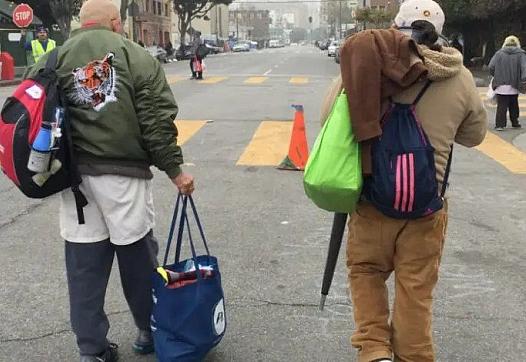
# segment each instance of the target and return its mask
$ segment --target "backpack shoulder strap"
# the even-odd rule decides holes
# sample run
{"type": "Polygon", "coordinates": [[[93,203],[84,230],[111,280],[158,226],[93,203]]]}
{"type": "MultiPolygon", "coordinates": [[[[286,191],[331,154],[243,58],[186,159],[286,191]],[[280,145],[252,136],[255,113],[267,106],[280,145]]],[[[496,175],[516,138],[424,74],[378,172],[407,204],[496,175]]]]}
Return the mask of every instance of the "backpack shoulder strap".
{"type": "Polygon", "coordinates": [[[442,188],[440,196],[443,198],[445,195],[447,188],[449,185],[448,180],[449,182],[449,177],[451,169],[453,154],[453,145],[451,145],[451,148],[448,160],[442,185],[442,188]]]}
{"type": "Polygon", "coordinates": [[[416,106],[422,98],[431,85],[432,83],[432,81],[430,80],[428,80],[423,88],[419,93],[416,98],[414,102],[413,101],[413,106],[416,106]]]}
{"type": "Polygon", "coordinates": [[[55,71],[57,67],[58,59],[58,48],[54,48],[49,54],[50,54],[46,62],[45,69],[49,71],[55,71]]]}

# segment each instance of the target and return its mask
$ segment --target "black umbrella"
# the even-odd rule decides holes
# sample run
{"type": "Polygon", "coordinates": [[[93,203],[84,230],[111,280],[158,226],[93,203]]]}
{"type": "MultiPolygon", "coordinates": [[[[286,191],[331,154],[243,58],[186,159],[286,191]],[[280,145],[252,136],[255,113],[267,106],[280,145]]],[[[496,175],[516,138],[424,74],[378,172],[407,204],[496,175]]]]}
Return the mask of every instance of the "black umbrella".
{"type": "Polygon", "coordinates": [[[328,253],[321,291],[320,310],[324,309],[326,298],[332,283],[336,265],[341,247],[343,236],[345,229],[348,214],[344,213],[335,213],[332,229],[328,253]]]}

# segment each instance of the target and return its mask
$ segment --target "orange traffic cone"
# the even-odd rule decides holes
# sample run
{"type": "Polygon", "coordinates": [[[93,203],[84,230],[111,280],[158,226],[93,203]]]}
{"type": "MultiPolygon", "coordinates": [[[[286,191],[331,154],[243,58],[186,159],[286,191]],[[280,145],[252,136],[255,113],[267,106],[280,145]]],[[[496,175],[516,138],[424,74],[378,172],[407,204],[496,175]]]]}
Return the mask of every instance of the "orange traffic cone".
{"type": "Polygon", "coordinates": [[[278,167],[278,169],[285,170],[290,170],[303,171],[307,163],[309,154],[304,117],[304,109],[302,105],[294,105],[291,107],[295,108],[295,114],[293,127],[290,146],[288,155],[278,167]]]}

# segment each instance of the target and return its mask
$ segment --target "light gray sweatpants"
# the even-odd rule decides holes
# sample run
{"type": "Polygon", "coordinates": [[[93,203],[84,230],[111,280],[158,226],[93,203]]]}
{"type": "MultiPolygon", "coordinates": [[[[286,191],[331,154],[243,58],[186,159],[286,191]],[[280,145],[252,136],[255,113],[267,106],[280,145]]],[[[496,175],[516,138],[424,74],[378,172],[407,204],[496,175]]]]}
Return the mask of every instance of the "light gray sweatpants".
{"type": "Polygon", "coordinates": [[[132,244],[124,246],[118,246],[113,244],[108,240],[95,243],[79,243],[65,242],[65,251],[67,275],[70,300],[70,317],[73,330],[76,336],[81,355],[96,355],[106,350],[108,346],[107,334],[109,329],[109,322],[104,310],[105,296],[115,253],[117,257],[123,291],[137,327],[143,330],[149,330],[152,306],[151,287],[151,277],[157,265],[158,244],[151,230],[144,238],[132,244]]]}

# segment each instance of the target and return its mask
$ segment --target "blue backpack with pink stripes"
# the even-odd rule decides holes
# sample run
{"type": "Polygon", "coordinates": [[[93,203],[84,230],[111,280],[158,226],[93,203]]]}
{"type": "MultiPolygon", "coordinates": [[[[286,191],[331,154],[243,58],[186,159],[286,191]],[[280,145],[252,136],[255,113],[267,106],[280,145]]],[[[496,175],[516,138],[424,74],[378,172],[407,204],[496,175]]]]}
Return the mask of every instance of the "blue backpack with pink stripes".
{"type": "Polygon", "coordinates": [[[382,135],[375,139],[372,146],[372,176],[367,178],[364,183],[364,196],[369,201],[380,211],[387,216],[398,219],[417,219],[434,213],[443,208],[444,199],[452,158],[452,152],[449,158],[441,194],[438,190],[438,184],[435,163],[434,150],[416,115],[416,106],[433,82],[428,81],[425,86],[412,104],[405,104],[393,103],[391,107],[382,120],[382,135]]]}

